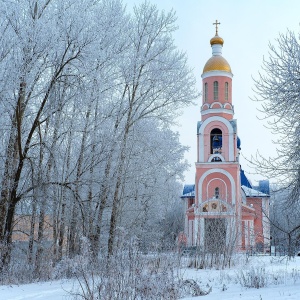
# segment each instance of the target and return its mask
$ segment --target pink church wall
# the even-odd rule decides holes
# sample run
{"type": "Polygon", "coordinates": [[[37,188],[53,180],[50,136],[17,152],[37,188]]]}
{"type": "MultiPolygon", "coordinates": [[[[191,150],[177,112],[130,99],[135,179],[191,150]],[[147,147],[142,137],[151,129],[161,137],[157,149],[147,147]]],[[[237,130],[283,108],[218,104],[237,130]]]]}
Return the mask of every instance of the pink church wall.
{"type": "Polygon", "coordinates": [[[209,118],[215,116],[219,116],[224,118],[225,119],[230,120],[232,119],[232,115],[224,112],[222,113],[211,113],[204,115],[203,114],[202,121],[204,121],[209,118]]]}
{"type": "Polygon", "coordinates": [[[235,192],[236,203],[241,201],[240,191],[239,166],[237,165],[231,165],[224,169],[224,165],[216,164],[213,165],[216,169],[220,168],[220,169],[224,170],[230,174],[235,184],[233,187],[231,182],[227,175],[217,171],[212,173],[208,175],[203,179],[201,187],[202,187],[202,192],[199,196],[199,182],[205,172],[211,168],[208,164],[207,168],[197,168],[196,175],[196,205],[199,205],[199,202],[203,202],[213,197],[215,192],[215,188],[218,187],[220,188],[219,198],[226,201],[230,204],[232,204],[232,188],[235,192]],[[201,197],[201,199],[198,198],[201,197]]]}
{"type": "Polygon", "coordinates": [[[262,203],[262,198],[254,197],[250,197],[248,198],[247,199],[247,205],[254,208],[255,210],[254,226],[255,242],[256,244],[260,243],[264,243],[263,228],[263,221],[262,203]]]}
{"type": "Polygon", "coordinates": [[[202,184],[202,191],[201,198],[202,202],[203,202],[213,197],[215,193],[215,188],[219,186],[220,192],[220,196],[219,198],[226,201],[232,197],[231,189],[232,189],[231,183],[228,177],[222,173],[216,172],[205,177],[202,184]]]}
{"type": "Polygon", "coordinates": [[[232,80],[230,77],[222,76],[213,76],[203,79],[203,90],[204,92],[204,86],[206,82],[208,85],[207,101],[205,101],[203,92],[203,102],[204,104],[206,102],[211,104],[211,103],[215,102],[214,98],[213,85],[214,81],[217,81],[219,84],[219,89],[218,96],[219,94],[218,101],[222,103],[223,103],[227,102],[232,103],[232,80]],[[228,82],[228,101],[225,101],[225,82],[228,82]]]}

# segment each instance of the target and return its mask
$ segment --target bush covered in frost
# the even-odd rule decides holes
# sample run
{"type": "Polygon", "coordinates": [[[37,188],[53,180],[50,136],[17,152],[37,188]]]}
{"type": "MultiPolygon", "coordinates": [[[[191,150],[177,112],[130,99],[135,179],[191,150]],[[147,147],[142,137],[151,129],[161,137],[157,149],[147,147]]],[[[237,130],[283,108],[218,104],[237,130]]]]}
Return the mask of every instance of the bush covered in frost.
{"type": "Polygon", "coordinates": [[[258,267],[256,268],[252,267],[248,270],[242,270],[237,274],[237,278],[239,282],[243,287],[252,288],[256,288],[258,289],[267,286],[268,282],[268,275],[266,272],[264,267],[258,267]]]}

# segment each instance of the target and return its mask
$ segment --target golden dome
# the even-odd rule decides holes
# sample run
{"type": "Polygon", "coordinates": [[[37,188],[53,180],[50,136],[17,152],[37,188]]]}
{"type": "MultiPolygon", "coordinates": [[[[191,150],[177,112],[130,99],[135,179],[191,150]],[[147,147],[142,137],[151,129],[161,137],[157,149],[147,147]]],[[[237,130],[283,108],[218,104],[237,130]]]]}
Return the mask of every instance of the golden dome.
{"type": "Polygon", "coordinates": [[[229,64],[225,58],[220,55],[215,55],[217,56],[212,56],[207,62],[204,67],[203,72],[203,73],[211,71],[223,71],[232,73],[231,72],[231,68],[229,64]]]}
{"type": "Polygon", "coordinates": [[[211,71],[221,71],[230,72],[231,74],[231,69],[229,64],[226,59],[223,56],[219,55],[215,55],[217,56],[213,56],[208,60],[203,69],[203,73],[211,71]]]}
{"type": "Polygon", "coordinates": [[[221,44],[223,47],[224,40],[216,34],[210,41],[211,46],[215,44],[221,44]]]}

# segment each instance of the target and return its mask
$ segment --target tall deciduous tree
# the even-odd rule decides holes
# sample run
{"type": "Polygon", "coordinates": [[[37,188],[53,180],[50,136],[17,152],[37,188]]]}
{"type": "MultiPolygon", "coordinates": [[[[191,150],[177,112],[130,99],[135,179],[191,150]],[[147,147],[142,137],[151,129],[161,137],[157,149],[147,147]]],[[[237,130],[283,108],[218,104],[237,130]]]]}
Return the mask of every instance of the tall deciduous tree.
{"type": "Polygon", "coordinates": [[[162,12],[147,2],[135,8],[133,13],[129,14],[120,0],[76,1],[41,0],[15,1],[2,0],[0,8],[1,22],[0,77],[0,106],[1,110],[0,127],[2,131],[0,171],[0,250],[2,258],[2,267],[9,265],[12,249],[13,232],[17,217],[26,221],[24,228],[18,229],[29,238],[26,247],[28,264],[34,264],[35,276],[41,278],[47,262],[55,263],[67,256],[72,259],[79,253],[81,237],[86,236],[96,258],[101,245],[105,245],[111,256],[115,247],[117,225],[124,226],[138,236],[146,228],[141,220],[149,221],[155,214],[157,218],[164,216],[159,211],[161,200],[155,192],[160,190],[165,203],[173,203],[177,181],[187,166],[182,160],[185,147],[181,146],[175,133],[170,130],[170,125],[183,106],[190,105],[197,96],[194,86],[195,81],[191,71],[188,67],[186,55],[176,49],[172,36],[175,29],[175,14],[162,12]],[[131,215],[133,222],[144,228],[133,231],[125,218],[131,215]],[[139,215],[136,203],[142,208],[139,215]]]}
{"type": "Polygon", "coordinates": [[[60,108],[60,103],[56,103],[55,87],[63,82],[72,87],[83,74],[78,72],[82,64],[81,59],[88,54],[89,46],[94,37],[91,33],[87,22],[93,1],[80,5],[81,15],[75,13],[78,8],[78,2],[66,1],[62,2],[54,1],[36,1],[21,2],[2,1],[2,14],[5,24],[5,30],[2,36],[3,44],[6,54],[1,63],[2,72],[1,77],[5,77],[6,84],[1,83],[1,101],[6,113],[3,126],[9,133],[5,149],[4,175],[2,181],[1,197],[0,201],[1,211],[0,241],[7,247],[2,256],[2,261],[4,265],[8,263],[10,255],[9,246],[12,240],[13,221],[16,207],[27,184],[34,162],[38,163],[35,159],[41,149],[45,151],[43,138],[41,136],[42,129],[49,120],[60,108]]]}
{"type": "Polygon", "coordinates": [[[126,58],[122,61],[120,65],[122,76],[121,80],[120,99],[120,104],[122,108],[123,118],[123,129],[119,138],[121,140],[119,154],[117,159],[118,163],[116,171],[116,181],[113,192],[113,197],[108,246],[108,252],[110,256],[113,252],[113,248],[120,201],[122,179],[125,170],[126,154],[128,146],[128,141],[130,134],[134,127],[142,120],[148,118],[155,118],[163,123],[170,124],[178,113],[178,108],[186,105],[190,105],[191,101],[195,99],[196,95],[194,88],[194,79],[187,65],[187,59],[185,54],[178,51],[175,46],[173,41],[172,34],[176,27],[175,24],[176,19],[174,12],[159,12],[156,6],[145,3],[134,8],[134,14],[130,20],[131,28],[129,32],[128,39],[130,42],[126,58]]]}
{"type": "Polygon", "coordinates": [[[271,209],[269,218],[270,222],[272,239],[271,242],[274,247],[275,245],[275,251],[281,255],[286,254],[290,257],[294,257],[298,250],[299,252],[300,240],[300,225],[299,214],[300,208],[298,203],[291,205],[287,204],[289,197],[289,189],[281,191],[282,190],[276,191],[271,193],[271,209]]]}
{"type": "Polygon", "coordinates": [[[258,169],[272,178],[278,177],[285,181],[285,185],[291,186],[289,198],[291,202],[299,201],[300,191],[300,108],[300,80],[299,76],[300,72],[300,49],[299,36],[288,30],[286,34],[280,34],[276,41],[276,45],[270,44],[269,58],[263,61],[262,70],[255,82],[255,89],[256,95],[255,100],[262,101],[262,111],[265,117],[268,121],[269,126],[278,138],[276,143],[278,146],[277,153],[277,157],[273,157],[268,160],[262,158],[254,162],[258,169]]]}

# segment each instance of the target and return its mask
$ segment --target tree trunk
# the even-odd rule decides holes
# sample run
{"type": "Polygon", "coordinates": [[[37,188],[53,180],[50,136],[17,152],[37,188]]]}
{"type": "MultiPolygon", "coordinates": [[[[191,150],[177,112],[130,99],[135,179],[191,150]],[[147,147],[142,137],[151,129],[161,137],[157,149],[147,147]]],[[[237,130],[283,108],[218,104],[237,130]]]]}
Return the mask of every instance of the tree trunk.
{"type": "Polygon", "coordinates": [[[115,238],[116,229],[118,216],[118,211],[120,203],[120,194],[119,196],[120,191],[123,173],[124,165],[125,165],[127,140],[129,133],[131,117],[132,110],[132,106],[130,106],[128,112],[127,119],[121,146],[119,159],[117,171],[116,175],[117,179],[115,188],[114,192],[112,208],[111,216],[110,221],[109,238],[108,241],[108,257],[112,256],[113,254],[115,238]]]}
{"type": "Polygon", "coordinates": [[[43,268],[42,263],[43,259],[44,245],[43,246],[44,239],[44,235],[45,217],[45,213],[46,197],[44,197],[41,204],[39,218],[38,232],[37,245],[36,259],[35,268],[35,274],[36,278],[40,278],[41,274],[42,276],[43,268]]]}
{"type": "MultiPolygon", "coordinates": [[[[71,225],[69,231],[69,254],[72,258],[74,255],[79,253],[79,241],[80,233],[78,232],[79,228],[79,221],[78,223],[79,215],[79,210],[80,200],[79,191],[81,178],[82,174],[82,170],[84,155],[84,150],[86,145],[86,141],[88,134],[88,129],[90,114],[91,104],[90,102],[88,110],[86,114],[85,123],[84,129],[82,135],[81,144],[78,161],[77,168],[76,180],[75,193],[75,201],[73,204],[71,219],[71,225]]],[[[82,226],[85,226],[84,222],[85,222],[84,215],[82,221],[82,226]]]]}
{"type": "Polygon", "coordinates": [[[30,264],[32,263],[33,255],[34,238],[35,224],[36,215],[37,205],[37,199],[34,199],[32,205],[31,219],[30,226],[29,240],[28,249],[28,256],[27,254],[28,259],[28,263],[30,264]]]}

